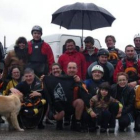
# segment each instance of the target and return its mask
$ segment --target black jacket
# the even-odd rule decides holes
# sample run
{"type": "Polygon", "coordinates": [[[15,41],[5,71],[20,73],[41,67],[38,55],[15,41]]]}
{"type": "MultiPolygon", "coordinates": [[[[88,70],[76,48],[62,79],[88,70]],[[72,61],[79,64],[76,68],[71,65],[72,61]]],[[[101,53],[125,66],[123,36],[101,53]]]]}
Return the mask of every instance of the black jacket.
{"type": "Polygon", "coordinates": [[[134,89],[130,87],[127,85],[123,88],[122,89],[116,84],[115,84],[111,86],[111,96],[116,99],[120,101],[121,102],[123,106],[122,115],[128,114],[131,118],[133,115],[134,105],[135,97],[135,93],[134,89]],[[119,99],[116,98],[119,97],[119,99]],[[118,94],[120,95],[117,95],[118,94]]]}

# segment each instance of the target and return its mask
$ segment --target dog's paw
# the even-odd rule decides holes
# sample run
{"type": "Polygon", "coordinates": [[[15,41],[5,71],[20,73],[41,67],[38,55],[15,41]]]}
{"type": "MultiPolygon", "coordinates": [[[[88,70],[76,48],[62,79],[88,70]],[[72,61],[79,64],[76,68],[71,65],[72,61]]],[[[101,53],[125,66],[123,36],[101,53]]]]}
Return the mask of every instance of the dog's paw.
{"type": "Polygon", "coordinates": [[[20,129],[17,131],[23,132],[24,130],[25,129],[20,129]]]}

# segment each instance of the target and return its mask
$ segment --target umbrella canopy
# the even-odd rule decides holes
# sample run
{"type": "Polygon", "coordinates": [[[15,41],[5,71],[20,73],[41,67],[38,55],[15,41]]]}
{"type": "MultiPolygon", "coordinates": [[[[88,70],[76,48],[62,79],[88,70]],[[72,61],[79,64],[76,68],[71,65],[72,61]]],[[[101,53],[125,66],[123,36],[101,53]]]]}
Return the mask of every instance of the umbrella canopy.
{"type": "Polygon", "coordinates": [[[109,12],[103,8],[100,7],[92,3],[78,3],[78,2],[76,3],[71,5],[67,5],[60,8],[54,13],[52,15],[52,19],[51,23],[53,23],[64,27],[67,29],[76,29],[93,30],[98,28],[107,27],[111,26],[113,21],[115,20],[115,17],[109,12]]]}

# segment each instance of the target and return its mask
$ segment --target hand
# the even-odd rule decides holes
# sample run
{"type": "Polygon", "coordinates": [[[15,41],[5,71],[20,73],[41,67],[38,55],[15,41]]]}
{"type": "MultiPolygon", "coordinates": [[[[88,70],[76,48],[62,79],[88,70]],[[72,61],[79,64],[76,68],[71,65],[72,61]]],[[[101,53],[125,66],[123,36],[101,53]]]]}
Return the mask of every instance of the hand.
{"type": "Polygon", "coordinates": [[[80,82],[81,80],[79,76],[77,75],[75,75],[74,78],[75,82],[80,82]]]}
{"type": "Polygon", "coordinates": [[[91,118],[96,118],[97,116],[97,114],[92,111],[90,113],[91,118]]]}
{"type": "Polygon", "coordinates": [[[45,76],[46,75],[42,75],[40,78],[40,81],[44,81],[43,80],[45,76]]]}
{"type": "Polygon", "coordinates": [[[121,117],[121,113],[118,113],[116,117],[116,118],[120,118],[121,117]]]}
{"type": "Polygon", "coordinates": [[[15,88],[11,88],[10,91],[13,93],[18,94],[22,94],[19,90],[15,88]]]}
{"type": "Polygon", "coordinates": [[[41,93],[37,92],[38,91],[34,91],[28,96],[31,98],[35,97],[36,96],[41,96],[41,93]]]}
{"type": "Polygon", "coordinates": [[[128,87],[129,86],[133,88],[137,85],[137,82],[135,81],[133,82],[128,83],[128,87]]]}

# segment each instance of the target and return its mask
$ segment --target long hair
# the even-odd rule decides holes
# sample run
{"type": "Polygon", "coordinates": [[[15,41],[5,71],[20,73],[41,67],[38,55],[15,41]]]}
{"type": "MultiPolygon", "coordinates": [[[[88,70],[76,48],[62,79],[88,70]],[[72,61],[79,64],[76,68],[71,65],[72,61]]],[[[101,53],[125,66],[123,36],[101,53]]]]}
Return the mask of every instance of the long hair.
{"type": "Polygon", "coordinates": [[[102,99],[101,90],[105,90],[109,92],[108,93],[104,98],[104,101],[108,102],[110,98],[110,93],[111,89],[109,83],[107,82],[102,83],[99,87],[99,90],[97,96],[98,100],[100,101],[102,99]]]}
{"type": "Polygon", "coordinates": [[[28,56],[27,42],[26,38],[24,37],[19,37],[16,42],[14,48],[16,55],[18,58],[23,60],[23,62],[27,62],[28,56]],[[19,43],[24,43],[25,44],[25,48],[24,49],[20,49],[19,47],[19,43]]]}

